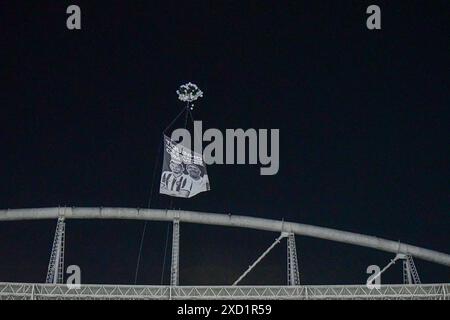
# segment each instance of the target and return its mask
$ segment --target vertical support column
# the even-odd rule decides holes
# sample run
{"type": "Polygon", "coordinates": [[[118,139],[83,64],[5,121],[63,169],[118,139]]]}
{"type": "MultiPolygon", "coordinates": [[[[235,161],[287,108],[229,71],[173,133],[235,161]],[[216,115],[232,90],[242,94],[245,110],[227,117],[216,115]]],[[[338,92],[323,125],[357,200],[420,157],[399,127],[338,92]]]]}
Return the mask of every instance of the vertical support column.
{"type": "Polygon", "coordinates": [[[288,281],[287,281],[289,286],[296,286],[300,285],[300,280],[298,264],[296,248],[295,240],[295,236],[293,233],[289,233],[287,241],[287,275],[288,281]]]}
{"type": "Polygon", "coordinates": [[[402,261],[403,267],[403,283],[406,284],[411,284],[413,283],[407,259],[406,258],[402,261]]]}
{"type": "Polygon", "coordinates": [[[33,300],[35,300],[34,291],[35,293],[35,284],[32,284],[32,288],[31,295],[30,299],[33,300]]]}
{"type": "Polygon", "coordinates": [[[173,229],[172,250],[171,272],[170,286],[178,286],[179,284],[179,242],[180,230],[179,221],[180,220],[176,219],[173,222],[173,229]]]}
{"type": "Polygon", "coordinates": [[[421,281],[418,273],[414,263],[413,258],[411,255],[408,255],[407,258],[408,265],[410,273],[411,276],[414,282],[414,284],[421,284],[421,281]]]}
{"type": "Polygon", "coordinates": [[[402,257],[403,261],[403,280],[404,284],[421,284],[421,281],[418,273],[414,263],[413,258],[411,255],[406,255],[402,257]]]}
{"type": "Polygon", "coordinates": [[[65,232],[65,221],[62,215],[58,220],[53,243],[46,279],[46,283],[53,283],[51,284],[63,283],[64,269],[64,254],[65,232]]]}

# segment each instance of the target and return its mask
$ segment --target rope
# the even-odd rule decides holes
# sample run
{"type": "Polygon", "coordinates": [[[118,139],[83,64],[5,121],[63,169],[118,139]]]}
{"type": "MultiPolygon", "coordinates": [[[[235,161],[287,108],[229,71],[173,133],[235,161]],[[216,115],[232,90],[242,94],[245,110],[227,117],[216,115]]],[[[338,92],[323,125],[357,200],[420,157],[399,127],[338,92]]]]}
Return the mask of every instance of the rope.
{"type": "MultiPolygon", "coordinates": [[[[194,121],[192,114],[190,110],[190,105],[188,101],[186,105],[163,131],[164,136],[167,131],[179,118],[185,112],[185,118],[184,127],[186,130],[187,126],[188,116],[194,121]]],[[[140,245],[135,274],[134,284],[136,285],[138,276],[143,247],[147,226],[148,221],[145,220],[141,236],[140,245]]],[[[148,202],[147,207],[150,208],[153,196],[154,187],[156,175],[157,165],[159,164],[161,149],[160,147],[157,154],[157,157],[153,171],[153,175],[150,194],[148,202]]],[[[161,278],[161,286],[163,283],[167,254],[168,242],[169,238],[170,224],[168,223],[166,235],[166,242],[165,246],[163,262],[161,278]]],[[[170,199],[169,209],[173,209],[173,198],[170,199]]]]}
{"type": "MultiPolygon", "coordinates": [[[[166,241],[164,253],[163,263],[161,277],[161,285],[163,284],[165,269],[167,258],[167,252],[169,236],[170,228],[170,223],[168,223],[167,228],[166,237],[166,241]]],[[[185,130],[187,128],[187,124],[188,116],[190,113],[190,106],[188,101],[186,105],[183,109],[171,123],[166,129],[166,130],[180,117],[183,112],[185,112],[185,117],[184,126],[185,130]]],[[[169,206],[170,211],[174,208],[174,200],[171,196],[169,206]]]]}
{"type": "MultiPolygon", "coordinates": [[[[142,254],[143,245],[145,237],[147,226],[148,221],[146,220],[144,223],[143,229],[141,235],[140,246],[138,256],[135,273],[134,283],[136,286],[139,271],[141,258],[142,254]]],[[[147,205],[147,208],[150,208],[153,197],[154,187],[157,167],[159,163],[161,150],[162,148],[162,143],[160,143],[160,147],[158,149],[157,155],[155,160],[155,164],[153,170],[153,174],[151,186],[150,193],[147,205]]]]}
{"type": "Polygon", "coordinates": [[[188,109],[188,112],[192,121],[193,125],[195,122],[195,121],[192,113],[190,109],[188,109]]]}
{"type": "Polygon", "coordinates": [[[166,240],[164,254],[163,264],[160,283],[162,286],[163,284],[165,269],[166,262],[167,250],[168,245],[170,224],[168,222],[167,227],[166,236],[166,240]]]}
{"type": "Polygon", "coordinates": [[[172,121],[163,131],[164,135],[167,131],[175,122],[183,113],[184,112],[185,112],[187,108],[188,110],[188,105],[187,107],[183,107],[183,108],[180,112],[172,121]]]}
{"type": "Polygon", "coordinates": [[[135,286],[137,284],[137,280],[138,276],[140,263],[142,252],[143,244],[145,236],[147,225],[147,221],[145,221],[141,235],[140,245],[138,257],[136,266],[134,282],[135,286]]]}

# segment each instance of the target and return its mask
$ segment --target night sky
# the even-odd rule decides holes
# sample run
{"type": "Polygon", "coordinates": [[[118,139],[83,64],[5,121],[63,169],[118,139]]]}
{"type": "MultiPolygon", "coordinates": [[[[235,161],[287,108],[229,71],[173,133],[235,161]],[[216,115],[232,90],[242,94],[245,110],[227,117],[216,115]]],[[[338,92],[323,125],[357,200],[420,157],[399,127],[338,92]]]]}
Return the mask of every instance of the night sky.
{"type": "MultiPolygon", "coordinates": [[[[208,166],[212,190],[190,199],[175,199],[175,208],[288,220],[373,235],[449,253],[450,235],[449,158],[450,88],[450,1],[438,1],[196,1],[182,2],[154,1],[7,1],[0,2],[0,81],[0,205],[1,209],[68,206],[146,207],[162,132],[183,106],[175,92],[182,83],[195,82],[206,94],[193,111],[196,119],[203,120],[204,128],[280,128],[280,172],[274,176],[259,176],[259,165],[208,166]],[[66,27],[66,7],[77,3],[82,9],[82,31],[69,31],[66,27]],[[366,27],[366,7],[377,3],[382,9],[382,31],[369,31],[366,27]]],[[[271,232],[181,224],[180,285],[230,284],[279,236],[271,232]]],[[[133,284],[143,221],[67,221],[66,263],[81,266],[83,283],[133,284]]],[[[302,284],[358,284],[367,281],[366,267],[372,264],[385,266],[395,255],[378,251],[316,239],[296,237],[302,284]]],[[[0,222],[0,281],[44,282],[56,221],[0,222]]],[[[161,284],[168,223],[148,223],[138,284],[161,284]]],[[[286,284],[286,246],[283,241],[241,284],[286,284]]],[[[423,282],[450,282],[449,268],[415,260],[423,282]]],[[[384,275],[383,283],[402,283],[401,263],[397,264],[384,275]]],[[[154,194],[152,208],[168,208],[171,198],[154,194]]],[[[170,240],[162,283],[168,284],[170,240]]]]}

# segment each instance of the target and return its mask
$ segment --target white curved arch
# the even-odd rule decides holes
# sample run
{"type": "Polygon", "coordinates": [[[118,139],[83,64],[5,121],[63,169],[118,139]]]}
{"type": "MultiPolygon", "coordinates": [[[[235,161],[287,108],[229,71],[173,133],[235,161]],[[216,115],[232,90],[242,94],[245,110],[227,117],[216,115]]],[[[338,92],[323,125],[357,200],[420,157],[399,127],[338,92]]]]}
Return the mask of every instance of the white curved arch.
{"type": "Polygon", "coordinates": [[[415,246],[366,235],[310,225],[244,216],[190,211],[178,211],[158,209],[109,208],[40,208],[38,209],[24,209],[0,210],[0,221],[55,219],[62,215],[69,219],[119,219],[165,221],[171,221],[178,218],[180,222],[246,228],[278,232],[292,232],[298,235],[317,238],[366,247],[388,252],[408,254],[414,257],[450,267],[450,255],[443,253],[415,246]]]}

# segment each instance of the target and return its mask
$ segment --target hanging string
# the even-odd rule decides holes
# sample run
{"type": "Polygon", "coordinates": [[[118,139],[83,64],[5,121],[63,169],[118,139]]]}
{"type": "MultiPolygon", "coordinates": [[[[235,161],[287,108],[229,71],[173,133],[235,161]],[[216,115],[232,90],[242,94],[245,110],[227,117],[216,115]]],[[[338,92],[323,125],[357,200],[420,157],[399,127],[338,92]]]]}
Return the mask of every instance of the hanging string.
{"type": "Polygon", "coordinates": [[[162,286],[163,284],[165,269],[166,262],[167,250],[169,238],[170,224],[169,222],[167,225],[166,238],[166,240],[164,254],[163,264],[160,283],[162,286]]]}
{"type": "MultiPolygon", "coordinates": [[[[139,251],[137,260],[136,265],[136,269],[134,275],[134,284],[136,284],[138,278],[142,255],[142,249],[144,245],[145,235],[147,231],[147,227],[148,221],[145,221],[142,230],[141,234],[141,238],[139,246],[139,251]]],[[[156,157],[155,161],[155,165],[153,169],[153,174],[149,197],[147,203],[147,208],[151,209],[150,208],[152,203],[155,186],[156,172],[157,171],[161,153],[161,151],[163,144],[160,144],[156,157]]],[[[162,134],[166,134],[167,130],[171,127],[186,110],[186,106],[178,114],[169,124],[164,130],[162,134]]],[[[172,206],[172,199],[169,207],[170,209],[172,206]]],[[[164,253],[164,261],[166,258],[166,253],[164,253]]],[[[166,243],[166,247],[165,251],[167,251],[167,240],[166,243]]],[[[159,140],[163,141],[164,139],[159,140]]],[[[164,265],[163,268],[164,270],[164,265]]]]}
{"type": "Polygon", "coordinates": [[[193,115],[193,112],[192,114],[191,109],[188,109],[188,112],[192,121],[193,125],[195,122],[193,115]]]}
{"type": "MultiPolygon", "coordinates": [[[[167,131],[177,120],[185,111],[185,120],[184,127],[186,130],[188,118],[189,114],[194,123],[193,117],[191,112],[190,101],[180,98],[180,92],[176,91],[179,95],[179,99],[187,102],[186,105],[179,113],[169,124],[163,131],[163,135],[165,135],[167,131]]],[[[136,284],[138,276],[143,246],[144,241],[147,227],[147,221],[145,221],[142,232],[141,237],[140,245],[135,274],[134,284],[136,284]]],[[[153,196],[154,187],[156,175],[156,171],[159,163],[161,150],[163,145],[162,143],[158,151],[153,172],[153,176],[151,186],[150,194],[147,206],[150,209],[153,196]]],[[[167,252],[169,233],[170,224],[168,224],[166,236],[166,241],[164,255],[162,272],[161,279],[161,285],[163,282],[167,252]]],[[[196,99],[203,96],[203,93],[193,84],[190,83],[181,87],[195,87],[197,91],[194,98],[196,99]]],[[[170,211],[173,207],[173,198],[171,198],[169,206],[170,211]]]]}
{"type": "MultiPolygon", "coordinates": [[[[161,151],[163,145],[160,141],[160,143],[156,157],[155,162],[155,164],[153,170],[153,174],[149,198],[147,204],[147,208],[150,208],[151,206],[152,201],[153,197],[155,180],[156,176],[156,171],[159,163],[161,151]]],[[[135,273],[134,283],[136,286],[139,271],[141,258],[142,254],[143,245],[145,237],[147,226],[148,221],[146,220],[144,223],[143,229],[141,235],[139,251],[138,256],[135,273]]]]}
{"type": "Polygon", "coordinates": [[[138,256],[135,273],[134,284],[135,285],[137,284],[137,280],[138,276],[140,263],[142,252],[143,245],[146,232],[147,225],[147,221],[145,221],[144,224],[143,229],[141,234],[140,245],[138,256]]]}
{"type": "MultiPolygon", "coordinates": [[[[164,252],[163,263],[161,277],[161,285],[163,285],[163,281],[164,277],[166,263],[167,257],[167,253],[168,243],[170,228],[170,223],[168,223],[166,236],[166,240],[164,252]]],[[[180,117],[183,112],[185,112],[185,119],[184,126],[185,130],[187,128],[187,124],[188,116],[190,113],[190,106],[188,101],[185,107],[184,107],[182,111],[166,129],[166,130],[180,117]]],[[[169,210],[173,209],[174,200],[171,196],[169,206],[169,210]]]]}
{"type": "MultiPolygon", "coordinates": [[[[137,284],[137,281],[139,272],[143,246],[145,238],[147,227],[148,221],[145,221],[144,224],[141,235],[139,250],[136,267],[135,271],[134,284],[137,284]]],[[[160,158],[161,151],[163,144],[160,144],[157,155],[155,161],[155,165],[153,171],[153,175],[151,185],[150,193],[147,205],[147,209],[151,207],[152,200],[153,198],[155,181],[156,177],[156,173],[160,158]]],[[[185,120],[185,129],[187,122],[187,113],[189,109],[189,102],[179,113],[169,124],[163,131],[164,136],[167,131],[180,117],[186,111],[185,120]]],[[[163,272],[164,274],[166,256],[167,248],[167,239],[166,241],[166,246],[164,255],[163,272]]],[[[172,209],[173,203],[172,197],[169,205],[169,209],[172,209]]],[[[166,238],[168,238],[169,229],[168,229],[166,238]]]]}
{"type": "Polygon", "coordinates": [[[184,107],[180,112],[171,122],[164,130],[163,133],[166,134],[167,130],[173,125],[184,112],[186,112],[187,107],[184,107]]]}

